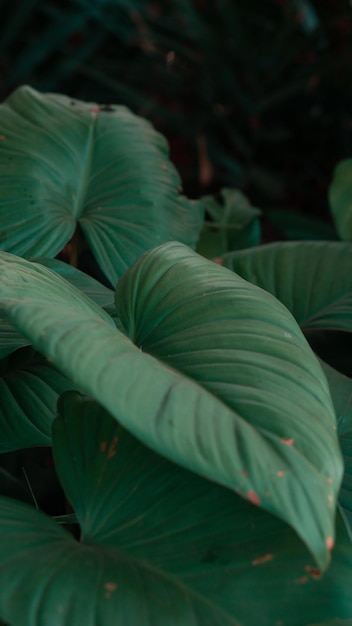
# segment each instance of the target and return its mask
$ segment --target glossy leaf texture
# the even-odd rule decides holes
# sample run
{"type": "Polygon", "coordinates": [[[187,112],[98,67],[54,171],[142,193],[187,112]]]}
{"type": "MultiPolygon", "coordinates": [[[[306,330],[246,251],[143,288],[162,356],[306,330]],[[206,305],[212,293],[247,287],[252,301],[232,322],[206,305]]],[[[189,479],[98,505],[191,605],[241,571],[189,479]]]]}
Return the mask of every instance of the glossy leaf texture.
{"type": "MultiPolygon", "coordinates": [[[[71,284],[84,293],[102,307],[110,310],[114,300],[114,292],[103,285],[98,281],[79,270],[63,262],[53,259],[39,258],[34,261],[39,263],[61,276],[71,284]]],[[[21,347],[29,345],[29,341],[7,320],[5,316],[0,316],[0,359],[2,359],[21,347]]],[[[3,367],[0,360],[0,369],[3,367]]]]}
{"type": "Polygon", "coordinates": [[[39,354],[29,347],[25,347],[4,358],[0,362],[0,453],[37,446],[46,446],[51,445],[51,430],[52,422],[56,414],[56,406],[59,395],[63,392],[77,387],[73,382],[49,363],[39,354]]]}
{"type": "Polygon", "coordinates": [[[222,265],[231,269],[247,280],[265,289],[281,301],[291,312],[302,329],[309,330],[326,329],[352,331],[352,244],[336,242],[315,242],[289,242],[268,244],[253,249],[226,254],[221,261],[222,265]]]}
{"type": "Polygon", "coordinates": [[[329,198],[331,211],[337,231],[342,240],[347,241],[352,241],[352,159],[347,159],[340,162],[335,169],[333,179],[329,189],[329,198]]]}
{"type": "Polygon", "coordinates": [[[91,301],[44,267],[7,255],[0,257],[0,305],[20,331],[73,382],[96,399],[142,441],[175,462],[233,489],[252,502],[276,514],[292,525],[307,544],[322,568],[328,565],[330,543],[334,534],[334,505],[342,474],[342,464],[335,431],[335,416],[326,380],[316,359],[290,313],[270,295],[178,243],[169,243],[143,255],[119,283],[116,293],[118,314],[130,339],[117,330],[110,317],[91,301]]]}
{"type": "Polygon", "coordinates": [[[287,626],[302,626],[331,619],[347,619],[352,617],[351,579],[352,545],[340,520],[330,568],[323,578],[306,549],[289,526],[223,488],[177,466],[141,444],[95,403],[68,393],[59,400],[59,418],[54,422],[53,435],[54,453],[58,474],[79,520],[82,532],[80,544],[43,514],[30,507],[6,498],[0,498],[0,617],[17,626],[81,626],[112,626],[116,624],[154,626],[258,626],[258,615],[262,626],[283,623],[287,626]]]}
{"type": "Polygon", "coordinates": [[[203,218],[202,203],[190,201],[180,194],[180,179],[168,156],[168,147],[164,138],[154,130],[148,122],[121,106],[105,106],[77,101],[61,95],[39,93],[27,86],[16,89],[0,108],[0,249],[26,257],[56,256],[71,238],[79,224],[100,267],[113,285],[132,262],[145,250],[168,240],[177,239],[192,246],[196,245],[203,218]]]}

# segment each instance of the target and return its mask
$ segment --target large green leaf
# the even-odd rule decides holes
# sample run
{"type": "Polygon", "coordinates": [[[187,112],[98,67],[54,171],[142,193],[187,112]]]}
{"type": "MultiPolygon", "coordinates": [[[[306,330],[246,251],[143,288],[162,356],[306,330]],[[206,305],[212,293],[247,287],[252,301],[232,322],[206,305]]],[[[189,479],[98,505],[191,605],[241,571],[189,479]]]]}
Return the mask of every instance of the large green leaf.
{"type": "Polygon", "coordinates": [[[56,406],[58,397],[62,392],[77,387],[74,383],[49,363],[39,354],[29,347],[25,347],[4,358],[0,362],[0,453],[36,446],[46,446],[51,444],[51,425],[56,413],[56,406]]]}
{"type": "Polygon", "coordinates": [[[334,503],[341,479],[342,465],[335,430],[335,416],[326,380],[315,357],[290,313],[269,294],[200,256],[181,244],[169,243],[143,255],[119,283],[116,294],[119,315],[132,341],[117,331],[111,319],[91,301],[45,268],[5,254],[0,255],[0,305],[19,330],[64,373],[96,399],[142,441],[174,461],[233,489],[252,502],[280,516],[292,525],[311,549],[321,567],[326,567],[334,529],[334,503]]]}
{"type": "Polygon", "coordinates": [[[47,517],[28,506],[0,497],[0,616],[16,626],[96,626],[137,626],[251,626],[281,624],[288,626],[301,626],[336,618],[347,619],[352,617],[352,545],[339,519],[337,541],[329,571],[323,578],[303,545],[288,526],[221,487],[200,478],[154,453],[129,434],[95,403],[66,393],[59,403],[60,417],[54,423],[53,441],[57,470],[81,525],[81,540],[80,544],[47,517]]]}
{"type": "Polygon", "coordinates": [[[251,282],[265,289],[281,300],[294,316],[303,330],[326,329],[336,329],[352,331],[352,245],[347,243],[333,242],[285,242],[263,245],[258,248],[226,254],[221,261],[224,266],[229,268],[251,282]]]}
{"type": "MultiPolygon", "coordinates": [[[[38,258],[36,261],[63,277],[69,282],[80,290],[101,306],[110,309],[114,299],[114,292],[86,274],[71,266],[55,259],[38,258]]],[[[2,359],[19,348],[29,345],[29,341],[15,328],[8,321],[5,317],[0,315],[0,359],[2,359]]],[[[4,366],[0,364],[0,369],[4,366]]]]}
{"type": "Polygon", "coordinates": [[[346,159],[338,164],[334,172],[334,176],[329,191],[329,197],[331,210],[334,220],[337,232],[341,238],[346,241],[352,241],[352,159],[346,159]]]}
{"type": "Polygon", "coordinates": [[[143,251],[170,239],[176,239],[193,246],[196,242],[202,223],[202,205],[197,202],[191,202],[180,195],[180,178],[168,158],[168,147],[163,137],[152,129],[151,124],[120,106],[104,106],[76,101],[60,95],[41,94],[26,86],[16,90],[0,107],[0,249],[26,257],[55,256],[72,237],[79,223],[100,266],[112,284],[143,251]]]}

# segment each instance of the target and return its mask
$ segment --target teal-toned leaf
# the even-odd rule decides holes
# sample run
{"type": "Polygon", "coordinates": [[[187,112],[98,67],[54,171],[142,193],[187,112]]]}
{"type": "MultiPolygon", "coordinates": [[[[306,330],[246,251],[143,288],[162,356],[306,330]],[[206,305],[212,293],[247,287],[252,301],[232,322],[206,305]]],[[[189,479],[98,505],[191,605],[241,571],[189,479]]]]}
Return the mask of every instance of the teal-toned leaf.
{"type": "Polygon", "coordinates": [[[352,245],[347,243],[331,242],[282,242],[260,246],[259,248],[226,254],[221,263],[247,280],[274,294],[291,312],[303,330],[326,329],[352,331],[352,245]]]}
{"type": "Polygon", "coordinates": [[[41,258],[37,258],[32,260],[43,265],[52,271],[58,274],[100,306],[104,308],[108,308],[113,304],[114,298],[114,291],[101,284],[100,282],[92,277],[68,264],[56,259],[41,258]]]}
{"type": "Polygon", "coordinates": [[[287,525],[216,484],[207,481],[171,463],[142,445],[95,403],[67,394],[59,401],[60,416],[54,423],[53,441],[57,470],[79,519],[82,533],[80,543],[47,517],[31,507],[0,497],[0,616],[16,626],[41,626],[45,620],[52,626],[96,626],[114,626],[121,623],[127,626],[255,626],[269,626],[282,623],[286,626],[300,626],[331,619],[348,619],[352,617],[351,579],[352,545],[340,520],[330,568],[323,577],[312,561],[310,554],[287,525]]]}
{"type": "Polygon", "coordinates": [[[346,159],[338,164],[335,169],[333,179],[329,191],[329,198],[331,211],[337,231],[342,240],[347,241],[352,241],[352,159],[346,159]]]}
{"type": "MultiPolygon", "coordinates": [[[[58,274],[85,294],[95,302],[110,311],[113,305],[114,297],[114,292],[103,285],[93,278],[71,266],[55,259],[48,259],[40,258],[35,261],[58,274]]],[[[29,341],[15,328],[8,321],[5,317],[0,315],[0,359],[2,359],[21,347],[29,345],[29,341]]],[[[0,364],[0,369],[5,366],[0,364]]]]}
{"type": "Polygon", "coordinates": [[[328,381],[337,417],[337,424],[339,441],[344,460],[345,470],[342,484],[339,495],[339,503],[344,513],[344,517],[349,527],[352,541],[352,379],[343,375],[325,363],[321,362],[325,374],[328,381]]]}
{"type": "Polygon", "coordinates": [[[24,346],[28,346],[30,342],[8,321],[6,317],[0,315],[0,371],[6,366],[7,361],[1,362],[7,357],[16,350],[24,346]]]}
{"type": "Polygon", "coordinates": [[[259,218],[261,211],[251,206],[248,200],[239,190],[225,188],[220,191],[219,197],[213,196],[204,196],[202,200],[205,210],[210,219],[205,222],[197,247],[197,251],[204,256],[208,258],[218,257],[231,250],[245,248],[259,244],[261,233],[259,218]]]}
{"type": "Polygon", "coordinates": [[[71,380],[58,371],[39,354],[28,346],[17,351],[0,361],[0,453],[36,446],[44,446],[51,445],[51,425],[56,413],[57,399],[62,392],[77,387],[71,380]]]}
{"type": "Polygon", "coordinates": [[[334,533],[334,503],[341,479],[342,465],[335,430],[335,416],[326,380],[318,362],[289,312],[269,294],[200,256],[182,244],[170,243],[144,254],[119,282],[116,293],[118,313],[130,339],[118,331],[109,317],[91,301],[44,267],[4,254],[0,257],[0,305],[19,330],[67,376],[96,399],[143,442],[177,463],[233,489],[252,502],[276,514],[292,525],[307,544],[323,569],[328,563],[328,546],[334,533]]]}
{"type": "Polygon", "coordinates": [[[143,251],[165,241],[176,239],[193,246],[197,241],[203,218],[202,203],[189,201],[179,193],[180,179],[174,167],[169,160],[167,142],[151,126],[148,122],[121,106],[105,106],[73,100],[65,96],[39,93],[26,86],[16,90],[0,107],[0,249],[27,257],[56,256],[74,234],[77,224],[80,225],[98,263],[112,284],[143,251]]]}

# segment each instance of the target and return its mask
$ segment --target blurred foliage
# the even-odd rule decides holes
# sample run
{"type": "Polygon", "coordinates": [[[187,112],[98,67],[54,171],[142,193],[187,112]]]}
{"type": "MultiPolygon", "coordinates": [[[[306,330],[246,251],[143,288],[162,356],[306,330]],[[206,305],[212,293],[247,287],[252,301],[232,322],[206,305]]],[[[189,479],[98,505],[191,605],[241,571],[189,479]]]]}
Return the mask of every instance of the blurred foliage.
{"type": "Polygon", "coordinates": [[[253,203],[265,209],[291,209],[328,218],[327,191],[334,164],[351,153],[352,103],[351,61],[352,57],[352,16],[349,0],[91,0],[3,0],[0,5],[0,46],[1,98],[6,97],[15,86],[27,82],[40,90],[60,91],[79,98],[108,103],[123,103],[150,119],[170,140],[172,157],[181,173],[186,192],[194,196],[217,190],[222,186],[241,187],[253,203]]]}

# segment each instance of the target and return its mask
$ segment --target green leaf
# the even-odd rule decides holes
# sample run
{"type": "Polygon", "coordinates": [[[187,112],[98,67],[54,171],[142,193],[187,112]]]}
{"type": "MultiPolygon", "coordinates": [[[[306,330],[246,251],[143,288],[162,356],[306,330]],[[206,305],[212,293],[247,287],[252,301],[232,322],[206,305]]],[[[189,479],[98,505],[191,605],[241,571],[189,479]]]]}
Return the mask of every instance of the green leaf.
{"type": "Polygon", "coordinates": [[[340,445],[344,460],[345,469],[339,497],[339,503],[344,513],[344,517],[349,527],[352,541],[352,402],[352,379],[340,373],[325,363],[321,362],[325,374],[328,381],[337,417],[337,425],[340,445]]]}
{"type": "Polygon", "coordinates": [[[337,540],[330,568],[324,578],[315,567],[307,550],[288,526],[225,489],[184,470],[143,446],[95,403],[70,393],[61,397],[59,405],[60,417],[54,422],[53,443],[57,470],[81,524],[81,543],[76,541],[53,521],[31,507],[0,497],[0,616],[17,626],[39,626],[45,620],[51,626],[84,625],[168,626],[258,626],[258,615],[262,626],[283,623],[287,626],[300,626],[338,617],[343,619],[352,617],[351,581],[352,545],[339,519],[337,540]]]}
{"type": "Polygon", "coordinates": [[[208,258],[217,257],[230,250],[245,248],[259,244],[261,234],[260,223],[258,218],[262,212],[251,206],[248,200],[239,190],[225,188],[220,191],[219,198],[212,196],[206,196],[201,199],[205,209],[211,219],[205,222],[197,247],[197,251],[208,258]]]}
{"type": "Polygon", "coordinates": [[[31,348],[25,347],[17,351],[0,361],[0,453],[37,446],[46,446],[51,445],[51,425],[56,413],[57,399],[62,392],[77,387],[71,380],[58,371],[39,354],[31,348]]]}
{"type": "Polygon", "coordinates": [[[338,242],[286,242],[264,245],[252,250],[241,251],[225,255],[221,263],[244,278],[268,291],[278,298],[292,313],[303,330],[326,329],[352,331],[352,245],[338,242]]]}
{"type": "Polygon", "coordinates": [[[110,317],[72,287],[44,268],[21,259],[0,255],[0,305],[19,330],[67,376],[96,399],[143,442],[172,460],[234,490],[252,502],[274,513],[292,525],[307,544],[322,568],[327,566],[331,539],[334,533],[334,503],[341,479],[342,465],[334,426],[335,416],[326,381],[318,362],[289,312],[272,296],[202,257],[181,244],[169,243],[143,255],[119,282],[116,293],[118,312],[130,340],[116,329],[110,317]]]}
{"type": "Polygon", "coordinates": [[[47,256],[54,257],[72,237],[79,224],[101,268],[112,284],[143,251],[170,239],[177,239],[192,246],[196,243],[202,223],[203,211],[201,203],[189,201],[179,194],[180,178],[169,160],[167,142],[146,121],[120,106],[105,107],[92,103],[84,103],[61,95],[41,94],[27,86],[15,90],[0,108],[0,151],[0,246],[3,250],[27,257],[47,256]]]}
{"type": "Polygon", "coordinates": [[[337,231],[342,240],[347,241],[352,241],[352,159],[346,159],[338,164],[334,172],[333,180],[330,186],[329,193],[329,198],[331,211],[337,231]]]}
{"type": "Polygon", "coordinates": [[[114,291],[101,284],[99,281],[66,263],[60,261],[56,259],[38,258],[31,260],[34,262],[39,263],[62,277],[86,295],[101,307],[108,308],[114,302],[114,291]]]}
{"type": "MultiPolygon", "coordinates": [[[[71,284],[75,286],[102,307],[110,309],[114,299],[114,292],[103,285],[91,277],[67,264],[55,259],[49,259],[39,258],[34,261],[50,269],[64,278],[71,284]]],[[[0,315],[0,359],[2,359],[18,349],[29,344],[29,341],[10,324],[6,318],[0,315]]],[[[4,367],[0,362],[0,369],[4,367]]]]}

